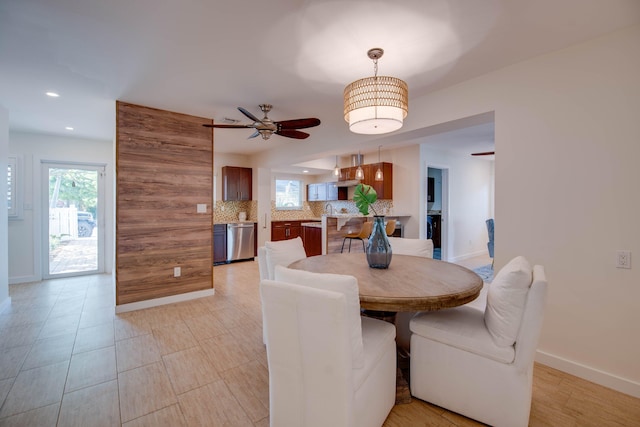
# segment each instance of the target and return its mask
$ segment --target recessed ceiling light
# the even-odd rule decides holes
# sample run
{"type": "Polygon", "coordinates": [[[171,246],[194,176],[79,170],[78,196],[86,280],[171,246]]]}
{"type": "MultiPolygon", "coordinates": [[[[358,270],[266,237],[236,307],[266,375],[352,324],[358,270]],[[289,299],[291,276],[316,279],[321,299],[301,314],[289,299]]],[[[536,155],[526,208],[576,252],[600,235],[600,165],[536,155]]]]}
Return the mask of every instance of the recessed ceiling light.
{"type": "Polygon", "coordinates": [[[71,131],[75,130],[74,129],[74,128],[70,126],[66,126],[65,129],[71,131]]]}
{"type": "Polygon", "coordinates": [[[57,97],[61,96],[57,93],[49,91],[50,92],[46,92],[46,95],[50,97],[57,97]]]}
{"type": "Polygon", "coordinates": [[[310,171],[307,170],[303,170],[303,173],[307,173],[310,171]]]}

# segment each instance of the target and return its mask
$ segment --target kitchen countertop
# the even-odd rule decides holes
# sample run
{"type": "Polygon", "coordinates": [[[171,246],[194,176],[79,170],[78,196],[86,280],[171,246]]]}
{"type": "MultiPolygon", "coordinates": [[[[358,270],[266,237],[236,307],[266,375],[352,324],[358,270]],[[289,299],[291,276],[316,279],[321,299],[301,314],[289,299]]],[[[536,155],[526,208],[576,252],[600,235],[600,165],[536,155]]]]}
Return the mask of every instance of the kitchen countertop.
{"type": "MultiPolygon", "coordinates": [[[[371,214],[367,216],[365,216],[359,213],[337,213],[335,214],[323,214],[323,221],[326,221],[327,218],[335,218],[337,221],[337,230],[340,230],[350,219],[355,218],[373,218],[374,215],[371,214]]],[[[383,216],[390,218],[394,218],[411,217],[411,215],[399,213],[390,213],[383,216]]]]}
{"type": "Polygon", "coordinates": [[[308,227],[318,228],[322,228],[322,223],[320,222],[305,222],[301,223],[301,226],[308,227]]]}

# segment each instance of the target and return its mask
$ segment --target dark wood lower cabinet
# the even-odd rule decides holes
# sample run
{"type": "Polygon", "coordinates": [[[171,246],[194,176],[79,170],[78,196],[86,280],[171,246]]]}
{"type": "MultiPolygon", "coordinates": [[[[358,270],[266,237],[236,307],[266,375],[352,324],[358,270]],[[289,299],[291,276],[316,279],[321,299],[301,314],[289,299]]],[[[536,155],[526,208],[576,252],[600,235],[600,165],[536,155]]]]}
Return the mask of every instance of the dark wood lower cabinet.
{"type": "Polygon", "coordinates": [[[284,240],[293,239],[297,237],[302,237],[302,232],[301,221],[272,221],[271,226],[271,241],[277,241],[284,240]]]}
{"type": "Polygon", "coordinates": [[[322,228],[318,227],[308,226],[303,226],[303,239],[305,251],[308,257],[322,254],[322,228]]]}
{"type": "Polygon", "coordinates": [[[213,231],[213,263],[217,264],[226,262],[227,253],[227,228],[226,224],[214,224],[213,231]]]}

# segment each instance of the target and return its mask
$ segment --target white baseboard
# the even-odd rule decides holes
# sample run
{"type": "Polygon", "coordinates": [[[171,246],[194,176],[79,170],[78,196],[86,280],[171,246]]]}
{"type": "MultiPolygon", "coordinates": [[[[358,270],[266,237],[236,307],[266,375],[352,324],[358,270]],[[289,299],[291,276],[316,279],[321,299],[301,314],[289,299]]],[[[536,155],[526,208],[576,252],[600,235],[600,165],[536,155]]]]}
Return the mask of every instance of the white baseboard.
{"type": "Polygon", "coordinates": [[[537,351],[535,360],[540,363],[586,380],[640,399],[640,383],[633,381],[584,365],[547,353],[541,351],[537,351]]]}
{"type": "Polygon", "coordinates": [[[32,276],[19,276],[9,277],[8,282],[10,285],[15,284],[29,283],[42,281],[40,280],[42,279],[34,275],[32,276]]]}
{"type": "Polygon", "coordinates": [[[120,313],[149,308],[173,303],[186,301],[214,295],[216,290],[212,289],[205,289],[207,290],[196,291],[182,294],[159,298],[132,303],[119,305],[115,306],[115,312],[120,313]]]}
{"type": "Polygon", "coordinates": [[[485,255],[487,254],[486,250],[466,254],[455,257],[448,261],[453,263],[476,257],[480,256],[485,255]]]}

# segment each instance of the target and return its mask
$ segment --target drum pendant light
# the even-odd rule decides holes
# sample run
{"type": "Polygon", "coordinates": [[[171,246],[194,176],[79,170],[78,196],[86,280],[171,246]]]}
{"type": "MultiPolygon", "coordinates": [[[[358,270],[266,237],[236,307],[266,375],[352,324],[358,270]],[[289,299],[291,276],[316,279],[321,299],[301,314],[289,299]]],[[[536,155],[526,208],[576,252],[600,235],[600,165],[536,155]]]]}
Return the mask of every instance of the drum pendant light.
{"type": "Polygon", "coordinates": [[[385,52],[380,48],[373,48],[368,51],[368,57],[374,61],[374,76],[361,79],[353,82],[344,89],[344,118],[349,124],[349,128],[352,132],[362,134],[382,134],[394,131],[401,128],[403,124],[403,120],[408,114],[408,86],[403,80],[393,77],[377,75],[378,69],[378,60],[385,52]]]}

